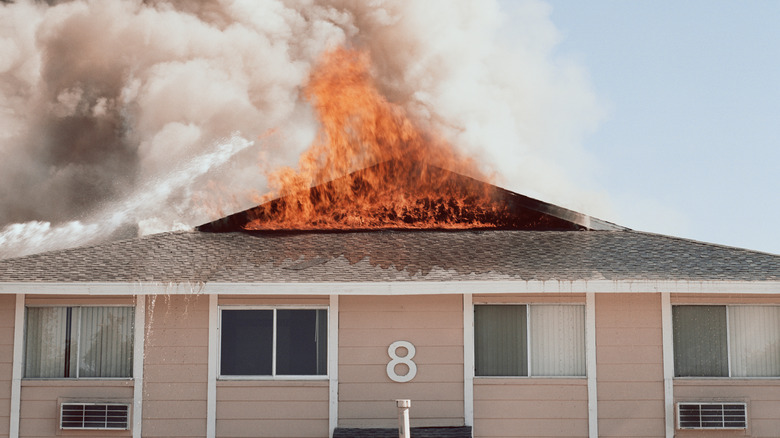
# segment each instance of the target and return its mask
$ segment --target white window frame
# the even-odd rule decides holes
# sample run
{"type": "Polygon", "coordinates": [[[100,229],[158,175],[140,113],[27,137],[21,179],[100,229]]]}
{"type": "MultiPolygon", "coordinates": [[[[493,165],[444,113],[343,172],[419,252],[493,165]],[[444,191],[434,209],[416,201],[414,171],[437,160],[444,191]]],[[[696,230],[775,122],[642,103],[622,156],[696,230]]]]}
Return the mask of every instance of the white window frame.
{"type": "MultiPolygon", "coordinates": [[[[322,375],[276,375],[277,319],[277,310],[326,310],[328,320],[325,325],[330,330],[329,324],[331,316],[329,306],[325,305],[266,305],[258,306],[226,305],[222,305],[218,306],[218,316],[219,314],[217,333],[218,346],[217,357],[217,380],[317,380],[328,381],[331,371],[330,361],[326,357],[326,373],[322,375]],[[273,316],[272,363],[272,375],[223,375],[221,371],[222,340],[221,331],[223,310],[273,310],[273,316]]],[[[329,332],[325,338],[330,342],[329,332]]]]}
{"type": "MultiPolygon", "coordinates": [[[[135,373],[135,363],[136,345],[133,346],[130,375],[126,377],[83,377],[79,376],[80,367],[78,362],[75,367],[76,376],[62,377],[28,377],[25,375],[27,356],[26,358],[27,342],[27,308],[93,308],[97,307],[104,308],[112,307],[121,308],[133,308],[133,317],[131,321],[131,331],[130,335],[135,343],[135,334],[136,328],[135,319],[136,306],[131,304],[98,304],[94,305],[90,304],[35,304],[29,305],[25,304],[24,328],[23,333],[24,335],[22,353],[22,380],[104,380],[133,381],[135,373]]],[[[78,338],[76,345],[76,359],[80,361],[80,355],[81,341],[80,337],[81,329],[81,318],[80,316],[78,322],[75,328],[78,338]]],[[[81,310],[78,315],[81,316],[81,310]]]]}
{"type": "MultiPolygon", "coordinates": [[[[729,308],[736,307],[780,307],[780,304],[735,304],[713,303],[687,303],[681,302],[672,304],[672,308],[679,306],[721,306],[726,308],[726,347],[728,376],[677,376],[673,377],[676,381],[677,379],[686,380],[707,380],[716,379],[723,380],[727,379],[740,380],[780,380],[780,375],[776,376],[732,376],[732,369],[731,332],[731,323],[730,319],[729,308]]],[[[671,346],[672,352],[672,356],[674,359],[674,342],[671,346]]],[[[677,373],[675,370],[673,375],[677,373]]]]}
{"type": "MultiPolygon", "coordinates": [[[[533,306],[576,306],[581,307],[587,313],[587,307],[585,303],[550,303],[538,302],[534,303],[524,302],[504,302],[500,303],[482,302],[474,302],[472,312],[476,312],[476,306],[526,306],[526,366],[528,371],[528,375],[507,376],[485,376],[477,375],[475,369],[474,378],[479,379],[587,379],[587,336],[586,332],[587,326],[587,315],[583,322],[582,330],[585,347],[583,360],[586,364],[585,370],[583,375],[561,376],[555,376],[533,375],[532,363],[531,324],[530,308],[533,306]]],[[[476,325],[474,325],[473,332],[473,337],[476,338],[476,325]]],[[[476,350],[475,352],[474,362],[476,365],[476,350]]]]}

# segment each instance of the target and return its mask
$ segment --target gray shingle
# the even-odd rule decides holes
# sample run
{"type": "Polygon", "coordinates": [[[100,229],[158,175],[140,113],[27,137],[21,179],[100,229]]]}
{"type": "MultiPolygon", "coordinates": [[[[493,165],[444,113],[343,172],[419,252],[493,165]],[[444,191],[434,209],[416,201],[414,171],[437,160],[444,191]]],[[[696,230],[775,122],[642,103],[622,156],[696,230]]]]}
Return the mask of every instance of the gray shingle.
{"type": "Polygon", "coordinates": [[[56,251],[0,261],[0,282],[237,282],[335,282],[506,280],[680,280],[703,281],[780,281],[780,256],[637,231],[539,231],[483,230],[435,231],[383,231],[351,232],[233,232],[229,233],[173,232],[85,247],[56,251]]]}

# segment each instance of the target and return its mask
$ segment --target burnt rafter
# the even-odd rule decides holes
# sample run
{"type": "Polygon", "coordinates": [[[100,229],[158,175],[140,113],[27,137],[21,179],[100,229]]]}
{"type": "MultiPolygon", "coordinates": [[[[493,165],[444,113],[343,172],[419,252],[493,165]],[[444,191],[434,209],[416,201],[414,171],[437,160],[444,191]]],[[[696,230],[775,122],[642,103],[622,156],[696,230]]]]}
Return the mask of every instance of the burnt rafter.
{"type": "Polygon", "coordinates": [[[387,161],[310,188],[307,192],[283,196],[252,208],[198,226],[196,230],[207,232],[256,231],[339,231],[377,229],[486,229],[575,231],[580,230],[625,230],[626,228],[548,203],[515,193],[490,184],[431,165],[401,165],[395,161],[387,161]]]}

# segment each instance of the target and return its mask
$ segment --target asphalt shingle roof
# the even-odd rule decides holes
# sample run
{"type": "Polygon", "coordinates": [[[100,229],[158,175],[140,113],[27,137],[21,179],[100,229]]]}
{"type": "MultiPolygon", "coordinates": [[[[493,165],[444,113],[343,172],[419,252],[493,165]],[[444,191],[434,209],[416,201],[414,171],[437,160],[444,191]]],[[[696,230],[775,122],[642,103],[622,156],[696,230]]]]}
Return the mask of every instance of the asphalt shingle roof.
{"type": "Polygon", "coordinates": [[[377,282],[398,281],[551,280],[568,281],[589,280],[780,281],[780,256],[666,236],[633,231],[515,231],[508,230],[412,231],[385,231],[326,232],[243,232],[213,233],[193,231],[163,233],[146,237],[33,255],[19,258],[0,260],[0,282],[162,282],[166,283],[203,282],[377,282]]]}

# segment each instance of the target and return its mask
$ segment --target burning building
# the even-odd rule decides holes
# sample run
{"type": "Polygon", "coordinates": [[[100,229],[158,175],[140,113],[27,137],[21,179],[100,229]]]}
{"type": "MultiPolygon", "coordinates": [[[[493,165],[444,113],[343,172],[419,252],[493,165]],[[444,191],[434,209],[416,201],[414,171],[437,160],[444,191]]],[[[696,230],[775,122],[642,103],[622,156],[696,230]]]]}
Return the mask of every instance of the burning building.
{"type": "Polygon", "coordinates": [[[779,428],[780,384],[780,256],[635,231],[492,186],[437,167],[417,168],[424,182],[400,178],[408,168],[396,162],[387,162],[203,225],[192,231],[172,232],[0,261],[0,358],[0,436],[271,437],[390,436],[396,431],[396,399],[410,399],[412,436],[699,436],[702,428],[726,435],[773,436],[779,428]],[[380,222],[355,222],[354,209],[332,209],[336,185],[360,198],[382,196],[383,186],[406,201],[369,214],[380,222]],[[433,181],[447,181],[447,189],[473,194],[460,202],[417,196],[413,191],[433,181]],[[285,213],[318,212],[285,228],[285,213]],[[383,173],[384,185],[375,185],[377,172],[383,173]]]}
{"type": "Polygon", "coordinates": [[[396,400],[411,400],[412,437],[554,437],[700,436],[702,428],[718,436],[777,436],[780,401],[780,256],[636,231],[499,188],[475,164],[428,131],[420,129],[372,85],[365,55],[340,49],[329,53],[305,89],[323,129],[296,169],[283,169],[270,176],[276,192],[259,200],[256,207],[203,224],[195,229],[0,260],[0,437],[95,436],[166,437],[376,437],[396,435],[396,400]]]}

